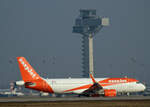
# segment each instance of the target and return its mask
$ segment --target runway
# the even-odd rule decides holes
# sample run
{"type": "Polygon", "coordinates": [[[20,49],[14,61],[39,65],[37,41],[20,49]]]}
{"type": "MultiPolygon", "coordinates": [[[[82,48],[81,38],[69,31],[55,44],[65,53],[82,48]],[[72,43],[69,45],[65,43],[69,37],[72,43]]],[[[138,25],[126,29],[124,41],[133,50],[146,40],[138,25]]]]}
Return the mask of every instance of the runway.
{"type": "Polygon", "coordinates": [[[130,100],[134,101],[138,101],[142,100],[141,101],[145,100],[150,101],[150,96],[120,96],[118,97],[65,97],[61,98],[53,97],[1,97],[0,99],[0,103],[13,102],[72,102],[77,101],[75,102],[80,101],[132,101],[130,100]]]}

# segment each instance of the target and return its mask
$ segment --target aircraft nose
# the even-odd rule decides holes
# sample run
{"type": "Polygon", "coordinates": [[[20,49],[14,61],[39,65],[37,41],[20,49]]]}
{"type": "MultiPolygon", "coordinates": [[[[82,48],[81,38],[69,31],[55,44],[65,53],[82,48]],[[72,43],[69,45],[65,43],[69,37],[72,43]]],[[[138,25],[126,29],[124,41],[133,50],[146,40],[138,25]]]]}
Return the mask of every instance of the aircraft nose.
{"type": "Polygon", "coordinates": [[[146,88],[147,87],[143,84],[141,84],[141,89],[143,92],[146,88]]]}
{"type": "Polygon", "coordinates": [[[144,91],[146,88],[146,86],[144,84],[143,87],[144,91]]]}

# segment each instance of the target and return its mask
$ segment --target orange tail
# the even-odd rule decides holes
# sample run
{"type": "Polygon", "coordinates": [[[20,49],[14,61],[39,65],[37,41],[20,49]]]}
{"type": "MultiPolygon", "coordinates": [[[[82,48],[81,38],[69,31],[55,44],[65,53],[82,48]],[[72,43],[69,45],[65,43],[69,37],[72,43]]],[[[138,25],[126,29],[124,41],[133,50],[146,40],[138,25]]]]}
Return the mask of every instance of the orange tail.
{"type": "Polygon", "coordinates": [[[41,78],[40,77],[35,71],[32,67],[27,61],[24,57],[17,57],[17,59],[19,66],[22,78],[24,82],[30,82],[34,80],[41,78]]]}

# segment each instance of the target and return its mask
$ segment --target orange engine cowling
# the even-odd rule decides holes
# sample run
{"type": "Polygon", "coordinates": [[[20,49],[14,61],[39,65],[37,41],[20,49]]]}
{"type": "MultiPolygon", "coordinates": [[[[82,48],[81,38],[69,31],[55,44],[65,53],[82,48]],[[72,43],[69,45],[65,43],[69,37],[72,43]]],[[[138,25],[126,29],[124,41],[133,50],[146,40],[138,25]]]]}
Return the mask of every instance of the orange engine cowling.
{"type": "Polygon", "coordinates": [[[105,89],[104,92],[104,96],[109,97],[114,97],[118,94],[117,93],[115,89],[105,89]]]}

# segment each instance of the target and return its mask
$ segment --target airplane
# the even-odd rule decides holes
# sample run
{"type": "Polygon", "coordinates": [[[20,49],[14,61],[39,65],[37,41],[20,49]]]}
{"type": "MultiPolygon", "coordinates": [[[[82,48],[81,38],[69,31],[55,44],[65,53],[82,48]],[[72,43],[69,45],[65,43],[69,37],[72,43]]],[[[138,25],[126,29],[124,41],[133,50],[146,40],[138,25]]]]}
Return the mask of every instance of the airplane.
{"type": "Polygon", "coordinates": [[[132,78],[126,78],[128,77],[122,78],[94,78],[94,77],[91,72],[90,74],[89,72],[90,78],[76,78],[58,79],[45,79],[38,75],[34,69],[27,61],[24,57],[17,57],[17,59],[19,66],[22,78],[22,80],[20,81],[16,81],[16,85],[21,86],[25,86],[25,88],[27,88],[44,92],[53,93],[63,94],[67,93],[71,93],[78,94],[79,96],[83,95],[84,96],[97,96],[114,97],[120,92],[124,93],[133,92],[141,92],[145,90],[145,85],[141,83],[137,80],[132,78]]]}

